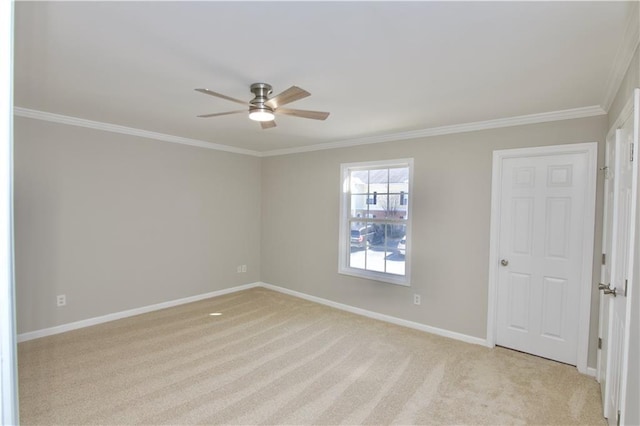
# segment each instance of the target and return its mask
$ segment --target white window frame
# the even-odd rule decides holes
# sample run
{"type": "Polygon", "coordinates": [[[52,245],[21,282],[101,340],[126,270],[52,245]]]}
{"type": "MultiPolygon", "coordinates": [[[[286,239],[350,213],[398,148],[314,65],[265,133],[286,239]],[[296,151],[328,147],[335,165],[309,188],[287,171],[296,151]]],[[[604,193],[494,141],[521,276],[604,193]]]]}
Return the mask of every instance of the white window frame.
{"type": "Polygon", "coordinates": [[[339,241],[339,264],[338,273],[382,282],[406,286],[410,286],[411,280],[411,233],[413,216],[412,212],[413,200],[413,158],[350,163],[341,163],[340,196],[339,241]],[[351,236],[350,223],[350,216],[351,190],[349,182],[349,172],[356,170],[381,169],[395,167],[408,167],[409,171],[408,193],[409,199],[407,208],[405,262],[405,274],[401,275],[349,267],[350,253],[350,240],[351,236]]]}

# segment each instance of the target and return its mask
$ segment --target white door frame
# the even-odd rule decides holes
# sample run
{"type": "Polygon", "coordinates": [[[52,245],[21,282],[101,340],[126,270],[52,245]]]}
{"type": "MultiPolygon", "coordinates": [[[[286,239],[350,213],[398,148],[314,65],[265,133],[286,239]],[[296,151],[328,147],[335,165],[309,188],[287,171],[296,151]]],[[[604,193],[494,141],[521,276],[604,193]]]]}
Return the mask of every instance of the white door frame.
{"type": "MultiPolygon", "coordinates": [[[[605,143],[605,155],[603,171],[604,179],[602,229],[602,236],[601,253],[606,256],[606,262],[602,262],[600,277],[600,284],[607,284],[611,282],[610,278],[613,249],[613,231],[614,227],[613,206],[613,189],[615,169],[615,160],[617,129],[606,136],[605,143]]],[[[599,291],[599,314],[598,335],[599,341],[597,353],[597,359],[596,380],[600,383],[604,417],[609,418],[606,402],[606,388],[607,384],[606,369],[607,360],[602,354],[608,355],[608,329],[609,307],[609,298],[605,298],[603,294],[599,291]]]]}
{"type": "Polygon", "coordinates": [[[501,194],[502,166],[504,159],[513,158],[568,154],[587,154],[587,194],[585,194],[585,203],[584,240],[582,256],[582,267],[581,276],[584,282],[580,287],[579,306],[579,316],[577,368],[581,373],[587,374],[587,364],[589,341],[589,324],[590,320],[594,242],[595,208],[597,169],[597,142],[499,150],[493,152],[492,187],[490,241],[487,329],[487,344],[490,348],[496,345],[497,323],[497,282],[499,271],[499,239],[501,194]]]}
{"type": "Polygon", "coordinates": [[[0,1],[0,423],[4,425],[18,424],[17,379],[17,366],[15,318],[15,305],[13,271],[12,192],[12,124],[13,120],[12,109],[13,99],[12,95],[13,41],[13,1],[0,1]]]}

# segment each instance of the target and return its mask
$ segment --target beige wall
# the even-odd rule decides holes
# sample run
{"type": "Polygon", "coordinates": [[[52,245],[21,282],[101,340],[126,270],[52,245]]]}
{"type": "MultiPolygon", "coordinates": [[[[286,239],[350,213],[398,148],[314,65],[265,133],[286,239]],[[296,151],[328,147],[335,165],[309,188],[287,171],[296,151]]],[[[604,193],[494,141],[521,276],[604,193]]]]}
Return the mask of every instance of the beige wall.
{"type": "Polygon", "coordinates": [[[620,113],[629,100],[634,89],[640,87],[640,48],[637,48],[629,66],[608,112],[609,120],[609,127],[613,126],[620,113]]]}
{"type": "MultiPolygon", "coordinates": [[[[492,151],[500,149],[586,142],[600,142],[600,158],[607,126],[607,116],[531,125],[298,154],[264,158],[262,165],[262,281],[338,302],[443,329],[481,338],[486,338],[487,298],[488,282],[492,151]],[[338,274],[339,169],[340,163],[391,159],[414,157],[413,230],[413,267],[411,287],[404,287],[338,274]],[[422,295],[422,305],[413,305],[412,297],[414,293],[422,295]]],[[[596,366],[598,294],[593,285],[589,365],[596,366]]],[[[600,256],[602,183],[598,180],[595,257],[600,256]]],[[[599,263],[594,259],[594,284],[599,278],[599,263]]]]}
{"type": "MultiPolygon", "coordinates": [[[[349,305],[483,339],[486,334],[488,261],[492,151],[499,149],[569,143],[603,141],[607,126],[607,116],[597,117],[274,157],[256,158],[16,117],[15,133],[16,280],[19,334],[36,330],[257,281],[262,281],[349,305]],[[413,208],[413,278],[411,287],[397,286],[338,274],[338,243],[339,167],[341,163],[407,157],[415,158],[413,208]],[[55,295],[66,294],[69,303],[64,308],[55,307],[55,295]],[[248,264],[248,274],[236,274],[238,264],[248,264]],[[422,296],[421,306],[411,304],[414,292],[422,296]]],[[[591,324],[590,366],[595,366],[596,319],[591,324]]],[[[597,319],[598,295],[593,291],[592,316],[597,319]]],[[[600,225],[596,230],[596,255],[600,254],[600,225]]],[[[599,278],[599,265],[594,261],[594,282],[599,278]]],[[[596,222],[600,224],[602,210],[598,208],[596,222]]],[[[601,204],[601,181],[597,204],[601,204]]]]}
{"type": "Polygon", "coordinates": [[[22,118],[15,118],[15,237],[18,332],[22,333],[258,281],[260,276],[260,159],[252,157],[22,118]],[[57,309],[54,298],[59,294],[66,294],[68,306],[57,309]],[[235,267],[241,264],[248,264],[248,273],[238,274],[235,267]]]}

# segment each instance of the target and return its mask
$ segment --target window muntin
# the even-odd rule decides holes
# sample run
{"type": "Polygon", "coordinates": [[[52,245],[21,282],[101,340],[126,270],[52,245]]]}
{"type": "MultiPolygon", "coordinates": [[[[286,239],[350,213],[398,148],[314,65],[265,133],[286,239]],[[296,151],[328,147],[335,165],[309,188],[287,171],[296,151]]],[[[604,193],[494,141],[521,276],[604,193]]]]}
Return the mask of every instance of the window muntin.
{"type": "Polygon", "coordinates": [[[342,189],[341,208],[340,259],[339,272],[397,284],[409,285],[409,265],[408,244],[410,225],[410,205],[412,165],[412,159],[366,163],[342,164],[342,189]]]}

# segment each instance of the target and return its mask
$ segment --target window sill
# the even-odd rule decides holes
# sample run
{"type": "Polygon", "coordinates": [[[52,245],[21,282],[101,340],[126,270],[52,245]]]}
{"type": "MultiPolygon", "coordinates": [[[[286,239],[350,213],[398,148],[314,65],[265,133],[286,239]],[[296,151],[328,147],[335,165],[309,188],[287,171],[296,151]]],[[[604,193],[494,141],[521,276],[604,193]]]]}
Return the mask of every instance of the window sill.
{"type": "Polygon", "coordinates": [[[343,275],[347,275],[364,279],[377,281],[401,286],[410,287],[410,277],[372,271],[370,271],[354,268],[340,268],[338,273],[343,275]]]}

